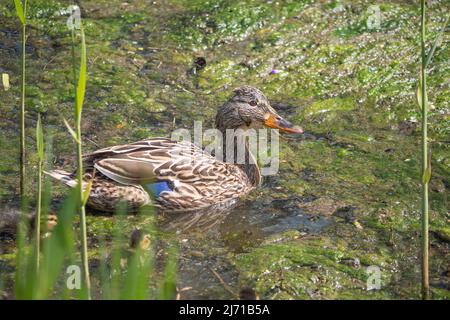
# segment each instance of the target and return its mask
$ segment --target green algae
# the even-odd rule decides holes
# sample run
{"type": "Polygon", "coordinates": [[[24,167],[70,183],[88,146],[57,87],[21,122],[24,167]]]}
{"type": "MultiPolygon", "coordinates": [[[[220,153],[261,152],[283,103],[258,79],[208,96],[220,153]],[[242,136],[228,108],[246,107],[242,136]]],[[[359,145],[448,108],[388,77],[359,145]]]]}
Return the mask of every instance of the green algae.
{"type": "MultiPolygon", "coordinates": [[[[405,24],[405,20],[397,18],[398,17],[412,12],[415,8],[406,6],[401,6],[394,4],[382,3],[364,7],[358,7],[358,11],[361,10],[356,17],[346,25],[338,28],[334,31],[334,35],[346,39],[366,33],[387,32],[401,27],[405,24]],[[377,20],[379,16],[379,22],[377,20]]],[[[337,5],[333,8],[336,9],[337,5]]],[[[343,6],[342,9],[346,10],[343,6]]]]}
{"type": "Polygon", "coordinates": [[[179,0],[175,3],[187,7],[188,11],[184,17],[173,23],[173,32],[175,42],[190,47],[203,49],[207,47],[223,45],[225,43],[244,39],[257,30],[262,28],[268,24],[272,25],[300,12],[308,1],[294,1],[290,0],[275,2],[277,3],[250,0],[246,1],[189,1],[179,0]]]}
{"type": "Polygon", "coordinates": [[[333,126],[333,122],[338,126],[342,125],[335,122],[339,122],[342,117],[345,117],[345,112],[349,112],[356,108],[356,103],[350,98],[341,99],[343,98],[333,98],[315,102],[306,107],[299,112],[298,119],[300,123],[309,122],[325,122],[333,126]]]}
{"type": "MultiPolygon", "coordinates": [[[[236,268],[241,271],[240,278],[241,283],[254,286],[257,291],[265,294],[264,298],[310,299],[356,298],[360,299],[388,298],[389,294],[382,291],[376,293],[367,291],[365,286],[368,276],[365,270],[365,265],[378,266],[381,270],[385,269],[386,263],[382,258],[374,259],[371,255],[361,252],[350,250],[344,247],[331,245],[325,241],[312,239],[310,241],[301,239],[282,243],[262,246],[249,253],[239,255],[236,259],[236,268]],[[341,295],[340,291],[345,287],[345,294],[341,295]],[[355,265],[346,264],[347,260],[355,265]],[[363,265],[358,265],[360,260],[363,265]]],[[[384,276],[381,283],[384,287],[389,284],[389,276],[384,276]]]]}
{"type": "MultiPolygon", "coordinates": [[[[260,87],[275,105],[282,103],[280,114],[301,125],[314,136],[313,140],[281,142],[280,174],[257,193],[265,199],[314,196],[338,202],[337,206],[355,206],[354,217],[362,226],[362,230],[340,218],[335,218],[336,228],[325,229],[313,239],[299,235],[298,230],[268,236],[262,242],[252,242],[244,231],[225,232],[210,248],[202,244],[203,233],[191,235],[206,260],[225,256],[235,268],[239,282],[254,285],[262,296],[268,298],[417,298],[418,271],[414,269],[419,226],[418,139],[415,127],[405,130],[404,123],[415,123],[418,115],[414,93],[417,76],[417,9],[409,3],[379,4],[383,19],[380,28],[367,29],[368,7],[372,1],[326,1],[309,4],[305,1],[235,1],[177,0],[149,5],[138,1],[126,4],[104,0],[83,4],[89,58],[88,67],[89,78],[83,124],[86,151],[154,136],[168,136],[173,125],[191,128],[194,120],[205,120],[205,126],[212,124],[217,107],[227,99],[232,88],[245,83],[260,87]],[[386,272],[382,291],[364,291],[366,275],[363,266],[379,265],[386,272]],[[206,67],[194,76],[189,72],[195,57],[206,57],[206,67]],[[348,266],[345,261],[356,258],[360,259],[361,267],[348,266]]],[[[72,93],[66,17],[58,12],[69,5],[68,1],[33,1],[29,44],[30,66],[27,120],[31,128],[37,112],[42,112],[54,141],[54,163],[70,167],[73,155],[62,120],[71,116],[72,93]]],[[[449,109],[449,46],[444,42],[436,52],[429,75],[430,101],[434,106],[430,113],[430,137],[433,141],[433,181],[442,186],[430,191],[431,215],[431,230],[438,235],[431,250],[436,263],[431,274],[439,279],[448,251],[448,188],[450,159],[447,140],[450,126],[449,109]]],[[[4,44],[0,49],[0,64],[11,76],[12,89],[1,93],[0,142],[3,152],[0,162],[0,194],[4,200],[14,196],[16,181],[15,165],[17,157],[14,119],[19,80],[15,46],[17,36],[0,34],[4,44]]],[[[90,216],[88,220],[92,257],[98,258],[97,239],[109,236],[114,228],[114,218],[90,216]]],[[[438,32],[449,4],[439,3],[430,7],[430,32],[438,32]]],[[[0,4],[1,31],[18,29],[10,2],[0,4]]],[[[124,238],[137,226],[145,227],[146,223],[131,219],[125,223],[124,238]]],[[[435,298],[448,299],[448,290],[433,287],[435,298]]],[[[63,195],[67,189],[57,186],[55,195],[63,195]]],[[[4,259],[12,262],[14,253],[6,253],[4,259]]],[[[33,154],[28,161],[31,166],[36,158],[33,154]]],[[[157,232],[154,237],[171,237],[157,232]]],[[[29,129],[30,143],[34,133],[29,129]]]]}

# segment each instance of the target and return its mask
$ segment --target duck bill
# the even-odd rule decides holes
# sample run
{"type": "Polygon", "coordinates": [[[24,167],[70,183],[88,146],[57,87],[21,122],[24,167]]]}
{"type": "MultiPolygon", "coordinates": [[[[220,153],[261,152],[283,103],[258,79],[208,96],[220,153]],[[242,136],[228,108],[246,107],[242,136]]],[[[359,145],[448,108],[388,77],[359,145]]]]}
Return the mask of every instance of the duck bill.
{"type": "Polygon", "coordinates": [[[304,132],[302,128],[298,126],[294,126],[293,124],[288,121],[277,115],[271,114],[267,114],[265,118],[264,125],[269,128],[278,129],[283,132],[290,133],[301,134],[305,133],[304,132]]]}

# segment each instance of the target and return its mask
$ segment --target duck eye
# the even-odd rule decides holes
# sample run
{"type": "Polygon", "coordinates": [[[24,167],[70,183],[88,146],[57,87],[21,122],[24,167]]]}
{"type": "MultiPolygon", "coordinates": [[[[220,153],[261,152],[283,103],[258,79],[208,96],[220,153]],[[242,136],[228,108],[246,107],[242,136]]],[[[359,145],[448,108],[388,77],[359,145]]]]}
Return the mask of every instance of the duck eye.
{"type": "Polygon", "coordinates": [[[249,103],[250,106],[256,106],[257,104],[258,103],[254,100],[251,100],[249,103]]]}

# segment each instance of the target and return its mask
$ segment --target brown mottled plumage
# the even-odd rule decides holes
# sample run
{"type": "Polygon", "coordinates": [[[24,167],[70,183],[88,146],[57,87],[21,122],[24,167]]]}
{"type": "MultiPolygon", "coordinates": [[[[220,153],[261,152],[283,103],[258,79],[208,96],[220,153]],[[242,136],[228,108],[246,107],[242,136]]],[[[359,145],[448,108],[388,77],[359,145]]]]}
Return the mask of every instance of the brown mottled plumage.
{"type": "MultiPolygon", "coordinates": [[[[179,142],[164,138],[152,138],[129,144],[105,148],[83,156],[86,172],[83,183],[87,186],[87,181],[92,180],[92,187],[87,204],[97,210],[113,212],[119,202],[124,201],[132,211],[142,206],[151,204],[165,211],[180,212],[197,210],[214,205],[219,205],[248,193],[260,184],[261,176],[256,162],[248,161],[253,158],[245,142],[246,152],[245,164],[238,164],[234,161],[224,162],[205,152],[199,147],[191,143],[179,142]],[[155,183],[162,183],[164,187],[153,199],[146,190],[151,193],[155,183]]],[[[302,133],[301,128],[295,128],[287,121],[280,117],[270,105],[266,97],[258,89],[248,86],[242,86],[234,91],[234,95],[218,111],[216,118],[216,126],[223,134],[228,129],[241,129],[245,131],[249,128],[264,126],[289,132],[302,133]]],[[[47,173],[73,187],[77,184],[73,174],[58,170],[47,173]]],[[[224,160],[226,153],[226,147],[224,143],[224,160]]]]}

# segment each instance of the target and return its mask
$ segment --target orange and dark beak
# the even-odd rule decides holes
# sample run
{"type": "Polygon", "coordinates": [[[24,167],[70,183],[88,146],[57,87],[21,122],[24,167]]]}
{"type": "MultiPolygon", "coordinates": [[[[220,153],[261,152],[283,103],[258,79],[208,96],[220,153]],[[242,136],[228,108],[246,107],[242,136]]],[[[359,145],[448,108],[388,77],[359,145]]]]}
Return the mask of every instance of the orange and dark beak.
{"type": "Polygon", "coordinates": [[[288,121],[284,119],[280,116],[275,114],[269,113],[267,113],[265,117],[264,124],[267,127],[271,128],[278,129],[283,132],[301,134],[305,133],[304,132],[302,128],[298,126],[295,126],[288,121]]]}

